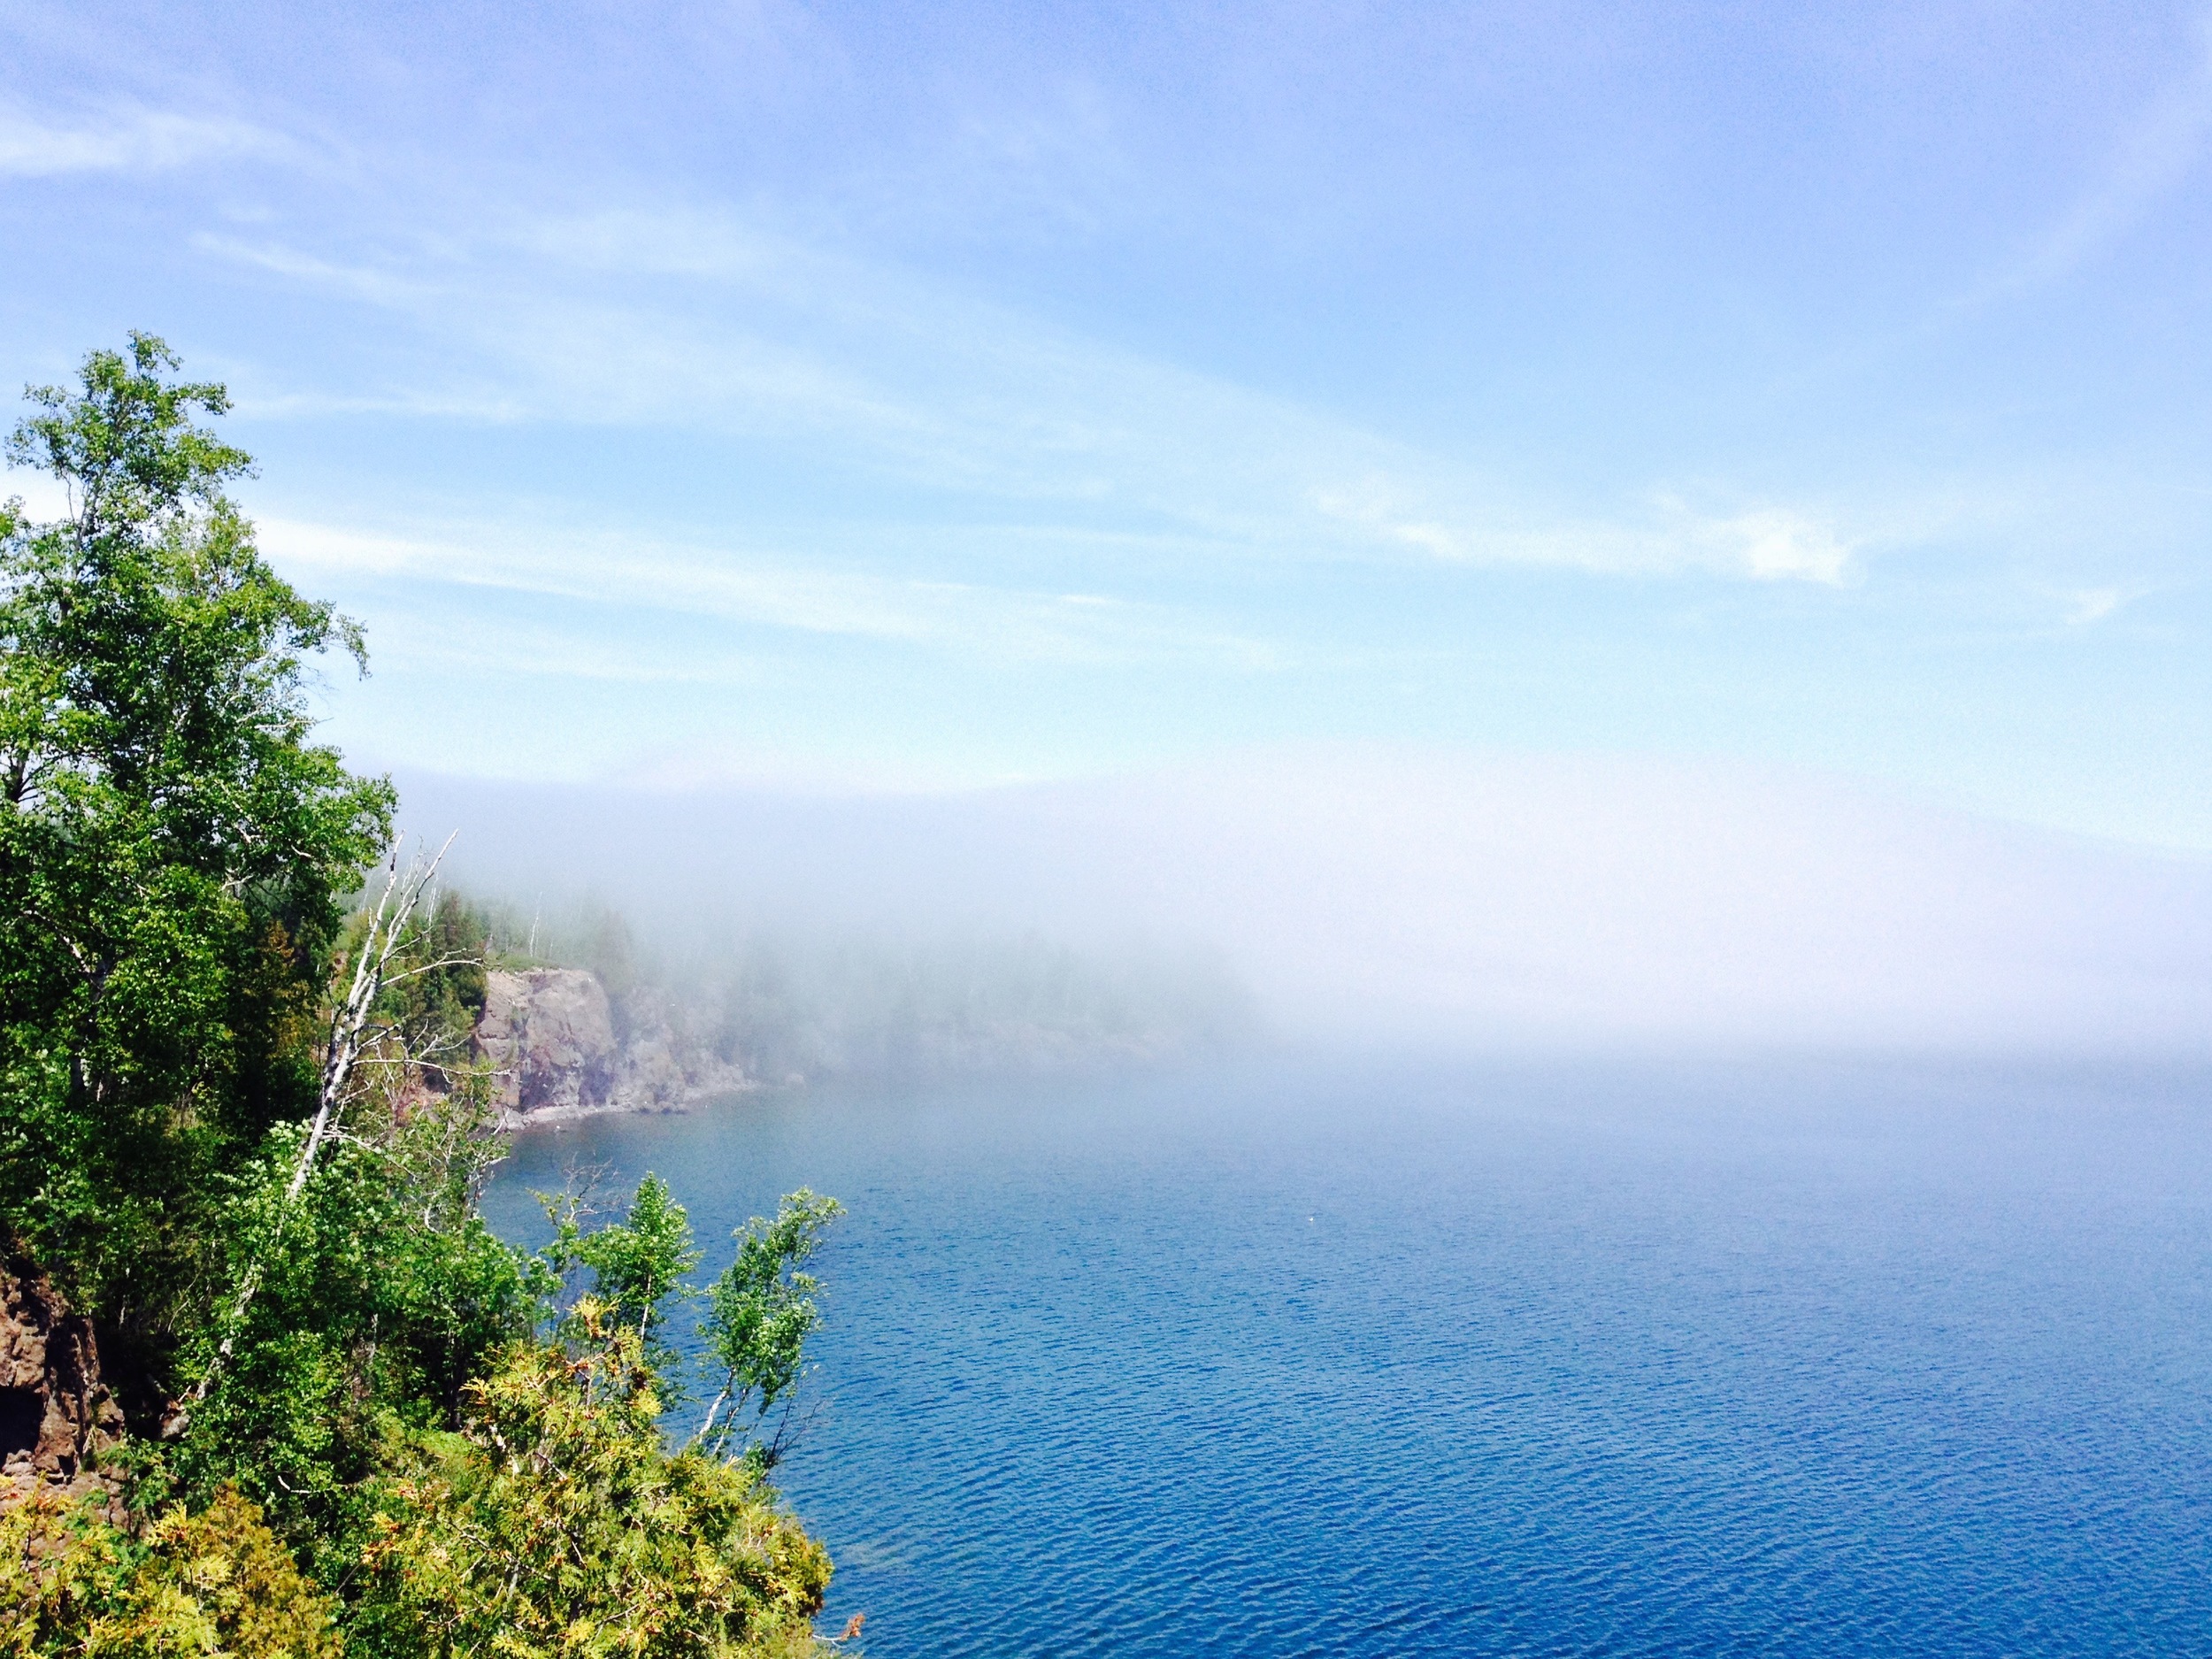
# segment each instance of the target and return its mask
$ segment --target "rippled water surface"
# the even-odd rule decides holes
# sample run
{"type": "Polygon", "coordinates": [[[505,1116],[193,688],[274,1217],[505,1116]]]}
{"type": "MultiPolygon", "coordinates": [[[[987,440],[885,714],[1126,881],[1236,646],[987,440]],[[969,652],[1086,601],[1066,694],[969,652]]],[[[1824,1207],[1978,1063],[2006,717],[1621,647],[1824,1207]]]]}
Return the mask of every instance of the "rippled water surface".
{"type": "Polygon", "coordinates": [[[919,1089],[745,1100],[684,1118],[618,1119],[524,1136],[490,1195],[495,1220],[519,1236],[535,1232],[529,1197],[577,1160],[666,1175],[709,1241],[801,1183],[841,1196],[852,1212],[820,1260],[829,1312],[810,1387],[822,1408],[781,1484],[838,1559],[830,1620],[864,1609],[874,1655],[2212,1654],[2212,1084],[2200,1075],[1899,1065],[1501,1069],[1325,1065],[1109,1084],[919,1089]]]}

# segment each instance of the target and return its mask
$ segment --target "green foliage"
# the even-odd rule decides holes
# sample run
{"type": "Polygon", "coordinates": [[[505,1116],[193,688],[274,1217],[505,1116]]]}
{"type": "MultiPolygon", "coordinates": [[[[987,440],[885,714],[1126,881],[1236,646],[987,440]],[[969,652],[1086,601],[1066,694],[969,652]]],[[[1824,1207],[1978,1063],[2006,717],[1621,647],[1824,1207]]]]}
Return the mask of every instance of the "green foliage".
{"type": "Polygon", "coordinates": [[[765,1470],[773,1466],[783,1451],[792,1396],[803,1365],[804,1342],[820,1323],[816,1279],[803,1270],[830,1221],[843,1211],[837,1201],[802,1189],[784,1198],[773,1220],[755,1217],[733,1235],[739,1247],[736,1257],[710,1288],[701,1330],[710,1363],[722,1372],[721,1386],[697,1438],[700,1443],[719,1453],[741,1443],[744,1459],[765,1470]],[[746,1412],[758,1423],[780,1403],[786,1410],[769,1440],[743,1440],[746,1412]]]}
{"type": "MultiPolygon", "coordinates": [[[[182,382],[160,341],[134,334],[127,353],[91,353],[73,389],[39,388],[7,451],[67,487],[67,516],[37,525],[16,501],[0,508],[0,1239],[33,1254],[100,1330],[103,1353],[142,1432],[112,1453],[139,1518],[130,1529],[47,1493],[0,1507],[0,1659],[120,1659],[178,1655],[336,1659],[344,1643],[375,1655],[804,1654],[830,1564],[763,1484],[764,1457],[726,1459],[727,1432],[672,1454],[658,1430],[676,1366],[663,1329],[699,1258],[683,1209],[649,1176],[618,1223],[587,1231],[572,1205],[552,1251],[534,1258],[499,1241],[480,1215],[481,1186],[502,1153],[488,1075],[466,1059],[493,941],[488,919],[451,894],[408,922],[388,961],[345,902],[390,838],[394,794],[313,742],[303,689],[309,657],[334,646],[361,660],[357,630],[271,572],[225,488],[249,462],[193,420],[227,408],[222,388],[182,382]],[[595,1291],[559,1318],[565,1273],[591,1271],[595,1291]]],[[[803,1194],[798,1233],[741,1236],[740,1264],[716,1286],[717,1349],[740,1400],[786,1400],[816,1315],[801,1263],[833,1205],[803,1194]]],[[[597,947],[626,962],[627,935],[612,932],[597,947]]]]}
{"type": "Polygon", "coordinates": [[[657,1366],[664,1362],[667,1352],[657,1345],[653,1328],[664,1319],[663,1305],[681,1290],[683,1278],[701,1261],[685,1210],[674,1202],[665,1182],[649,1171],[641,1179],[624,1219],[586,1233],[580,1230],[574,1208],[555,1212],[557,1237],[547,1256],[557,1271],[577,1263],[593,1270],[596,1296],[610,1317],[635,1327],[657,1366]]]}
{"type": "MultiPolygon", "coordinates": [[[[500,1151],[486,1079],[471,1073],[445,1094],[413,1088],[391,1100],[373,1093],[356,1104],[343,1135],[292,1207],[281,1201],[302,1127],[273,1131],[262,1154],[226,1180],[221,1284],[235,1284],[250,1261],[262,1263],[261,1288],[235,1340],[235,1356],[208,1399],[195,1407],[174,1465],[191,1490],[232,1480],[261,1501],[294,1537],[326,1540],[342,1532],[352,1488],[370,1473],[393,1424],[444,1427],[457,1411],[465,1387],[508,1344],[534,1329],[553,1285],[542,1266],[495,1237],[476,1210],[480,1186],[500,1151]]],[[[186,1370],[204,1366],[222,1333],[212,1324],[201,1331],[186,1370]]]]}
{"type": "MultiPolygon", "coordinates": [[[[842,1205],[803,1188],[784,1197],[773,1219],[755,1217],[731,1235],[738,1248],[733,1260],[703,1293],[707,1308],[697,1326],[710,1404],[690,1445],[718,1456],[738,1458],[764,1473],[779,1461],[786,1447],[795,1387],[803,1366],[804,1342],[820,1325],[817,1280],[803,1270],[842,1205]],[[780,1406],[774,1432],[763,1440],[757,1426],[780,1406]]],[[[645,1361],[659,1377],[659,1398],[667,1404],[685,1394],[676,1352],[656,1333],[668,1323],[665,1303],[698,1294],[684,1279],[700,1262],[687,1213],[661,1179],[649,1172],[641,1180],[623,1219],[588,1232],[582,1227],[582,1201],[573,1194],[545,1200],[556,1236],[541,1255],[549,1273],[565,1279],[582,1266],[595,1274],[588,1302],[595,1318],[612,1320],[637,1332],[645,1361]]],[[[561,1329],[573,1339],[577,1315],[572,1314],[561,1329]]]]}
{"type": "Polygon", "coordinates": [[[304,694],[307,658],[333,645],[360,659],[358,631],[328,606],[307,601],[269,570],[224,485],[249,471],[248,458],[192,421],[228,406],[221,388],[172,380],[176,362],[157,339],[134,334],[128,353],[92,352],[74,388],[33,388],[35,411],[7,441],[8,460],[47,472],[68,489],[71,511],[52,523],[30,522],[19,501],[0,511],[0,1218],[54,1268],[78,1301],[158,1348],[190,1289],[190,1259],[178,1248],[215,1172],[258,1144],[271,1125],[302,1115],[315,1078],[304,1045],[344,897],[390,833],[391,787],[349,775],[335,750],[313,743],[304,694]]]}
{"type": "MultiPolygon", "coordinates": [[[[408,926],[403,951],[380,996],[374,1011],[380,1019],[412,1038],[413,1056],[431,1087],[442,1089],[465,1064],[470,1040],[486,1003],[488,964],[492,955],[489,918],[461,895],[449,890],[439,894],[434,906],[408,926]]],[[[349,948],[365,930],[366,918],[358,916],[349,931],[349,948]]]]}
{"type": "Polygon", "coordinates": [[[780,1509],[755,1471],[694,1452],[670,1456],[660,1440],[658,1382],[634,1325],[589,1297],[575,1310],[580,1351],[526,1345],[484,1382],[470,1386],[462,1433],[419,1441],[417,1466],[386,1486],[365,1561],[372,1578],[360,1624],[365,1644],[396,1655],[495,1652],[519,1659],[799,1654],[818,1651],[809,1624],[831,1576],[826,1553],[780,1509]]]}
{"type": "Polygon", "coordinates": [[[110,1525],[88,1505],[41,1494],[0,1513],[0,1655],[15,1659],[152,1659],[157,1655],[207,1655],[233,1659],[338,1659],[344,1647],[334,1623],[335,1604],[305,1578],[250,1502],[225,1488],[197,1515],[173,1507],[135,1537],[110,1525]]]}

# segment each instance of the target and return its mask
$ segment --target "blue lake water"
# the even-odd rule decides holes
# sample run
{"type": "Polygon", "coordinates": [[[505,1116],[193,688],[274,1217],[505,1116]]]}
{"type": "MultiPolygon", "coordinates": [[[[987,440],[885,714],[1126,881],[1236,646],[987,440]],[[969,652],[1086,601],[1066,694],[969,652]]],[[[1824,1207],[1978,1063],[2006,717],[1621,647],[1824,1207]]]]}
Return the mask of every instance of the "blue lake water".
{"type": "Polygon", "coordinates": [[[557,1186],[572,1162],[666,1176],[709,1244],[802,1183],[841,1197],[851,1210],[819,1261],[828,1314],[810,1386],[821,1409],[779,1481],[838,1560],[827,1624],[863,1610],[878,1659],[976,1655],[2212,1655],[2212,1080],[2202,1073],[1811,1063],[1627,1067],[1279,1064],[1117,1083],[895,1088],[744,1100],[687,1117],[613,1119],[523,1135],[488,1199],[497,1225],[534,1234],[528,1188],[557,1186]]]}

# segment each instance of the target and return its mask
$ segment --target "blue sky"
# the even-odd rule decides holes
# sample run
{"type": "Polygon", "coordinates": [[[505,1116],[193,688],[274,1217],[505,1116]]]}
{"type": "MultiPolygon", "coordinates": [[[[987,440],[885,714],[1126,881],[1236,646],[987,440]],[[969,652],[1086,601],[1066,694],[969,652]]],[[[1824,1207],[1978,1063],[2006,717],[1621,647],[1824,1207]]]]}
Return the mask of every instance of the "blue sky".
{"type": "Polygon", "coordinates": [[[233,434],[264,462],[244,495],[280,566],[369,625],[374,678],[330,686],[331,733],[363,764],[527,780],[753,780],[927,788],[1115,772],[1264,746],[1386,742],[1510,753],[1628,755],[1838,772],[2036,823],[2163,845],[2212,849],[2212,611],[2204,580],[2212,516],[2212,19],[2199,9],[2027,4],[913,7],[117,5],[0,5],[0,190],[12,236],[0,340],[8,380],[58,380],[86,348],[148,327],[237,396],[233,434]]]}

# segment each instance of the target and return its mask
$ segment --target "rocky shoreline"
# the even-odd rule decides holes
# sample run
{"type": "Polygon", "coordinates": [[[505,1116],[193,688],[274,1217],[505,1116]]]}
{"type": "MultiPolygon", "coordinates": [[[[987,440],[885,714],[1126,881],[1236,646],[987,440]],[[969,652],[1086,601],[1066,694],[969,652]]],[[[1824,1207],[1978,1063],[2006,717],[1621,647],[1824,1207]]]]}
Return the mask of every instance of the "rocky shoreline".
{"type": "Polygon", "coordinates": [[[487,974],[485,1003],[473,1036],[472,1053],[495,1072],[501,1125],[509,1128],[570,1121],[603,1114],[682,1111],[707,1100],[760,1087],[746,1071],[687,1038],[660,994],[645,989],[626,999],[618,1010],[596,975],[581,969],[547,968],[514,972],[495,970],[487,974]]]}

